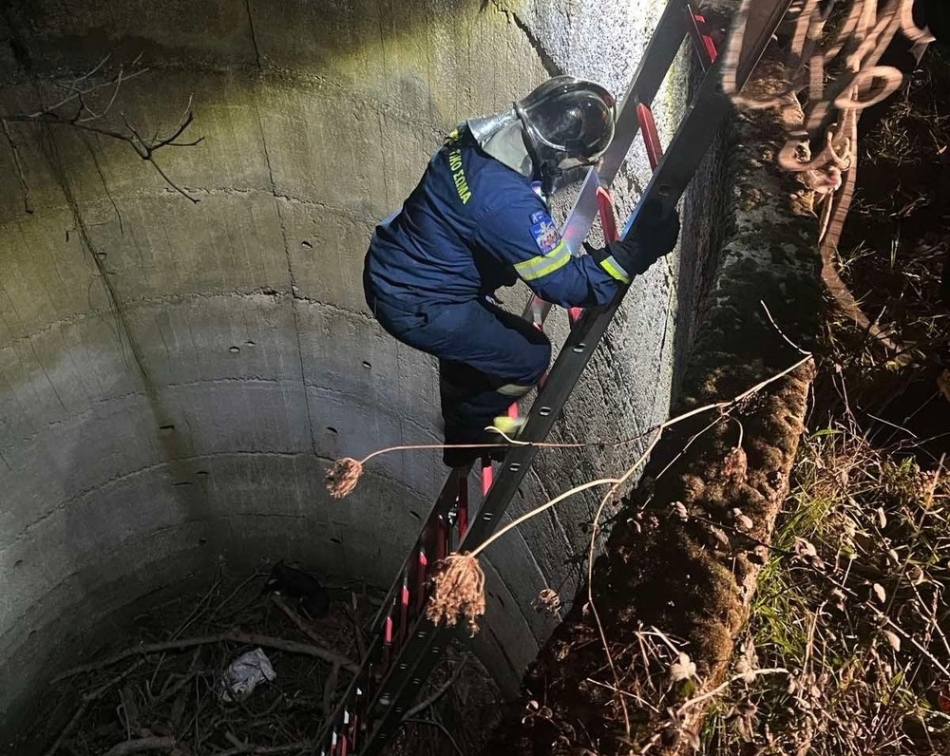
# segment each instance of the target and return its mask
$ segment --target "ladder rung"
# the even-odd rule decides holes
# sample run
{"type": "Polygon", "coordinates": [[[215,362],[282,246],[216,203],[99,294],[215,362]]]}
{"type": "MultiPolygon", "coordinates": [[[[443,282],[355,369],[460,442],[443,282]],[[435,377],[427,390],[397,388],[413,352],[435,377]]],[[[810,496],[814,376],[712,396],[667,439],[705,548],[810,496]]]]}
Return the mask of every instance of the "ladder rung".
{"type": "Polygon", "coordinates": [[[612,197],[609,191],[602,187],[597,190],[598,213],[601,221],[604,238],[606,242],[618,241],[619,235],[617,228],[612,197]]]}
{"type": "Polygon", "coordinates": [[[490,459],[487,455],[482,458],[482,473],[481,480],[483,495],[486,496],[491,488],[493,482],[494,474],[490,459]]]}
{"type": "Polygon", "coordinates": [[[444,514],[439,514],[437,522],[437,538],[436,561],[444,559],[448,553],[448,539],[449,541],[448,525],[444,514]]]}
{"type": "Polygon", "coordinates": [[[427,577],[427,571],[428,559],[424,548],[419,548],[417,556],[417,590],[416,611],[421,610],[426,598],[426,593],[425,588],[427,577]]]}
{"type": "Polygon", "coordinates": [[[408,615],[410,603],[410,593],[408,585],[408,575],[404,579],[403,587],[401,593],[400,619],[399,636],[399,641],[400,647],[404,642],[408,625],[408,615]]]}
{"type": "Polygon", "coordinates": [[[636,109],[638,120],[640,124],[642,136],[652,170],[655,171],[663,156],[663,152],[660,143],[653,114],[651,108],[643,103],[639,103],[636,109]]]}
{"type": "Polygon", "coordinates": [[[466,478],[461,485],[459,490],[457,502],[458,508],[458,524],[459,542],[463,539],[468,529],[468,482],[466,478]]]}
{"type": "Polygon", "coordinates": [[[704,72],[708,70],[718,57],[718,52],[714,40],[707,32],[707,23],[704,16],[687,7],[684,11],[687,18],[687,27],[693,46],[704,72]]]}

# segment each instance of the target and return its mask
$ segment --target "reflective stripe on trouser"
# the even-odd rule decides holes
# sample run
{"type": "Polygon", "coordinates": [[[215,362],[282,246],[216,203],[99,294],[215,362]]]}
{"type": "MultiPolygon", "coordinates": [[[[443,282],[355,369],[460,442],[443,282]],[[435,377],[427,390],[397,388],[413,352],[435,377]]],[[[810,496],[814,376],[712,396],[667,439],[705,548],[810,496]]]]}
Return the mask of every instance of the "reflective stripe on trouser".
{"type": "Polygon", "coordinates": [[[368,303],[382,326],[402,342],[440,358],[440,388],[446,443],[478,443],[487,439],[485,429],[497,415],[503,415],[515,397],[524,394],[540,380],[550,363],[551,345],[544,335],[525,320],[481,299],[463,302],[402,309],[376,298],[368,286],[368,303]]]}

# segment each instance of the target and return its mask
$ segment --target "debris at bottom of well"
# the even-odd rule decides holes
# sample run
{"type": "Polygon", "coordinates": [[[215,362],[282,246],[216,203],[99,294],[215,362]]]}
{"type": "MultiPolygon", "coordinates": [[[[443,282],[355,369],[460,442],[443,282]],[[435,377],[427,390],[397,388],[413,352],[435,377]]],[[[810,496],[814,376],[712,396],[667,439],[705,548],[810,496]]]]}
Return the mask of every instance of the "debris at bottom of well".
{"type": "Polygon", "coordinates": [[[243,654],[233,661],[220,679],[219,695],[224,702],[231,702],[242,701],[250,695],[260,683],[265,681],[270,682],[276,679],[276,673],[268,658],[261,648],[257,648],[252,651],[243,654]]]}

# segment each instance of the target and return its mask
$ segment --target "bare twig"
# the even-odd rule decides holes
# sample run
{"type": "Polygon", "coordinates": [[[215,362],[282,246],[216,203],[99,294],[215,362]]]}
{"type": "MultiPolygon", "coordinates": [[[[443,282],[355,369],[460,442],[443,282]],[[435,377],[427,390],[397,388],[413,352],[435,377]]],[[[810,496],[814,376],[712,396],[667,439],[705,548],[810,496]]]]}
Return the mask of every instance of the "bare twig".
{"type": "Polygon", "coordinates": [[[17,175],[23,194],[24,209],[26,213],[30,214],[34,213],[30,199],[31,191],[28,183],[26,180],[19,152],[18,146],[11,135],[6,121],[0,120],[0,125],[11,150],[17,175]]]}
{"type": "Polygon", "coordinates": [[[409,720],[434,704],[454,686],[466,664],[467,659],[463,658],[454,671],[447,682],[444,684],[431,695],[407,711],[403,718],[404,720],[409,720]]]}
{"type": "Polygon", "coordinates": [[[134,740],[129,740],[118,744],[109,749],[103,756],[126,756],[129,754],[155,750],[171,750],[177,746],[177,740],[173,737],[155,737],[147,737],[134,740]]]}
{"type": "Polygon", "coordinates": [[[313,743],[306,741],[276,746],[262,746],[251,744],[244,745],[216,753],[215,756],[240,756],[244,754],[250,754],[263,756],[268,755],[303,752],[311,750],[315,747],[313,743]]]}
{"type": "Polygon", "coordinates": [[[464,756],[464,753],[446,727],[438,721],[426,719],[417,719],[404,720],[404,723],[414,723],[431,725],[440,729],[450,742],[454,749],[460,756],[464,756]]]}
{"type": "MultiPolygon", "coordinates": [[[[290,607],[286,603],[283,598],[277,595],[272,595],[271,598],[273,602],[294,624],[297,628],[313,641],[318,647],[322,648],[332,655],[338,653],[326,648],[324,644],[324,640],[311,628],[305,624],[304,620],[290,607]]],[[[353,668],[358,668],[358,664],[340,655],[341,665],[343,660],[353,668]]]]}
{"type": "Polygon", "coordinates": [[[689,708],[716,696],[734,683],[743,680],[748,680],[752,677],[774,674],[790,674],[788,670],[783,668],[770,668],[768,669],[757,669],[735,675],[717,687],[705,693],[687,700],[677,709],[677,714],[681,715],[689,708]]]}
{"type": "MultiPolygon", "coordinates": [[[[344,605],[344,611],[352,626],[358,654],[361,663],[365,660],[367,653],[366,643],[363,634],[363,629],[357,619],[354,610],[352,613],[350,607],[344,605]]],[[[355,602],[355,593],[354,600],[355,602]]]]}
{"type": "Polygon", "coordinates": [[[144,663],[144,660],[138,660],[126,670],[114,677],[92,692],[84,695],[80,706],[67,724],[51,747],[45,752],[44,756],[54,756],[67,738],[81,721],[91,704],[100,698],[115,685],[120,682],[133,671],[144,663]]]}
{"type": "Polygon", "coordinates": [[[147,71],[143,68],[127,75],[122,67],[106,81],[88,84],[89,79],[102,68],[108,59],[108,55],[90,71],[68,84],[60,85],[70,93],[54,104],[31,113],[4,115],[0,117],[5,135],[13,151],[14,159],[24,193],[24,201],[27,212],[32,212],[29,201],[29,188],[25,180],[16,145],[8,129],[8,123],[28,123],[64,126],[101,135],[128,143],[142,159],[148,161],[167,184],[174,190],[194,203],[199,201],[172,180],[155,160],[154,153],[165,147],[193,147],[203,141],[204,136],[185,142],[179,141],[195,118],[192,110],[193,96],[189,98],[187,106],[170,136],[151,140],[144,138],[126,117],[120,114],[126,130],[119,130],[101,125],[101,121],[110,111],[115,103],[122,85],[147,71]],[[112,92],[104,108],[95,111],[89,103],[89,97],[98,91],[110,87],[112,92]],[[67,114],[63,109],[75,104],[75,112],[67,114]]]}
{"type": "Polygon", "coordinates": [[[232,630],[220,634],[195,638],[149,644],[133,647],[100,661],[78,666],[53,678],[51,685],[75,675],[105,668],[130,657],[174,650],[180,650],[202,645],[225,642],[260,646],[323,659],[332,663],[339,663],[342,668],[355,674],[359,668],[355,663],[336,652],[310,645],[237,630],[232,630]]]}
{"type": "Polygon", "coordinates": [[[323,694],[323,712],[325,717],[329,717],[333,709],[333,700],[336,689],[339,672],[339,664],[333,664],[330,672],[325,682],[323,694]]]}

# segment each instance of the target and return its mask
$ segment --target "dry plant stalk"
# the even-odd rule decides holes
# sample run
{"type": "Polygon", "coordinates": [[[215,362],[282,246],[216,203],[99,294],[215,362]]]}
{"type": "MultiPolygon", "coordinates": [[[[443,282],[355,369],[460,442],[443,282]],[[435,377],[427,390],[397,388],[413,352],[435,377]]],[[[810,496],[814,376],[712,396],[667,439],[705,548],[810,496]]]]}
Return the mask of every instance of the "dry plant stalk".
{"type": "Polygon", "coordinates": [[[454,553],[436,563],[433,572],[433,590],[426,609],[426,617],[437,626],[443,620],[447,626],[455,626],[460,619],[465,618],[471,637],[478,631],[477,618],[483,615],[486,607],[484,586],[485,577],[476,557],[472,554],[454,553]]]}

